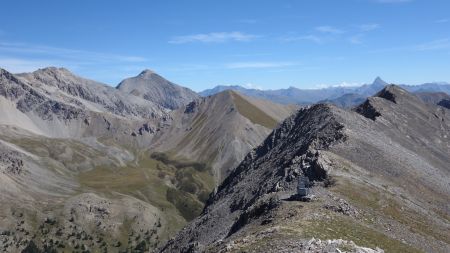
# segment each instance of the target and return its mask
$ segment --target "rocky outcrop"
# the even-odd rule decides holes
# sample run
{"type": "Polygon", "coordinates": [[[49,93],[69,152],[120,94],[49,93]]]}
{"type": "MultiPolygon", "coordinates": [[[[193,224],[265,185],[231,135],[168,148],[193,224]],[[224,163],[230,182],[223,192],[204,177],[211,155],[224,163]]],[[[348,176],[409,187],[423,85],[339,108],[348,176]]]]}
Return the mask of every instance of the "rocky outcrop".
{"type": "Polygon", "coordinates": [[[450,99],[444,99],[438,102],[439,107],[440,106],[444,107],[448,109],[450,109],[450,99]]]}
{"type": "Polygon", "coordinates": [[[8,174],[19,175],[23,173],[24,165],[24,163],[19,152],[15,151],[8,151],[2,150],[4,151],[0,151],[0,172],[8,174]]]}

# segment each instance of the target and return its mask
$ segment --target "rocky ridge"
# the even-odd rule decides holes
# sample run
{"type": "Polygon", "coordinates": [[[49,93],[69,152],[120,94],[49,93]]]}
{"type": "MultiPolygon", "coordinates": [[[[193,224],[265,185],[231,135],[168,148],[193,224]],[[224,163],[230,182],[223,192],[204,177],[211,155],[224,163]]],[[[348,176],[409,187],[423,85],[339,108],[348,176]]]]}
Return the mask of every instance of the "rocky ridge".
{"type": "MultiPolygon", "coordinates": [[[[284,249],[275,245],[285,244],[297,237],[297,241],[308,240],[308,236],[316,235],[326,239],[342,238],[374,248],[378,247],[390,251],[445,251],[449,249],[450,238],[441,235],[450,228],[448,221],[448,204],[449,150],[450,117],[446,109],[424,104],[420,99],[397,86],[388,86],[359,107],[354,112],[342,110],[330,105],[315,105],[300,111],[286,120],[257,148],[250,152],[237,168],[223,182],[209,199],[202,215],[182,230],[162,248],[160,252],[215,252],[225,250],[228,243],[260,233],[264,229],[280,227],[270,238],[252,240],[238,250],[230,248],[231,252],[258,247],[263,252],[284,249]],[[317,198],[312,203],[291,201],[296,192],[297,178],[302,175],[308,177],[314,184],[312,191],[317,198]],[[336,198],[345,200],[335,202],[336,198]]],[[[293,251],[304,252],[299,244],[293,251]]]]}

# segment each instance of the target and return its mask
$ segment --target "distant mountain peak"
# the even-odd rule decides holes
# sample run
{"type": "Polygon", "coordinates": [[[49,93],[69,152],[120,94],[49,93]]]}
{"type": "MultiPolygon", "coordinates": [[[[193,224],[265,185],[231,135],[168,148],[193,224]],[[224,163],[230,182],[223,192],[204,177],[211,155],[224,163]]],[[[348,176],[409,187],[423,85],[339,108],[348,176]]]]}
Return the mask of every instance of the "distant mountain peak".
{"type": "Polygon", "coordinates": [[[73,74],[67,69],[62,67],[58,67],[50,66],[51,67],[47,67],[40,69],[39,69],[33,72],[34,73],[63,73],[68,74],[66,73],[73,74]]]}
{"type": "Polygon", "coordinates": [[[51,66],[53,67],[47,67],[40,69],[37,70],[31,73],[33,75],[37,77],[45,79],[48,78],[56,78],[60,79],[60,78],[64,79],[69,78],[80,78],[66,68],[61,68],[55,67],[51,66]]]}
{"type": "Polygon", "coordinates": [[[137,76],[125,79],[115,88],[123,92],[137,96],[155,103],[165,108],[173,110],[179,108],[184,105],[186,105],[199,97],[194,91],[171,82],[155,72],[149,69],[145,69],[137,76]]]}
{"type": "Polygon", "coordinates": [[[157,74],[156,72],[150,69],[146,69],[142,71],[138,76],[139,77],[147,78],[152,76],[153,75],[157,74]]]}
{"type": "Polygon", "coordinates": [[[388,83],[384,81],[381,77],[377,76],[379,77],[376,77],[372,84],[373,85],[384,86],[388,85],[388,83]]]}

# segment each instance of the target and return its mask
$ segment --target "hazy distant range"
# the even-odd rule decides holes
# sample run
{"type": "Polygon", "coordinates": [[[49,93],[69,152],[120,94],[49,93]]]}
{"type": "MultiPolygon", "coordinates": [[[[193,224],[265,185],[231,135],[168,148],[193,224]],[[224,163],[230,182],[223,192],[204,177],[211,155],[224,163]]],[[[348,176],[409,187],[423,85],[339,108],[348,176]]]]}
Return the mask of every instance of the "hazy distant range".
{"type": "MultiPolygon", "coordinates": [[[[291,87],[284,89],[270,90],[248,89],[241,86],[217,86],[211,89],[205,90],[199,93],[202,96],[208,96],[213,95],[225,90],[235,90],[245,95],[270,100],[277,103],[288,104],[295,104],[306,105],[321,102],[327,102],[335,104],[342,107],[350,107],[358,104],[362,102],[368,97],[373,95],[384,87],[389,84],[378,77],[370,84],[366,84],[361,86],[349,87],[331,87],[319,89],[302,89],[291,87]]],[[[426,83],[419,85],[399,85],[403,88],[411,92],[416,93],[441,92],[448,94],[450,94],[450,83],[426,83]]]]}

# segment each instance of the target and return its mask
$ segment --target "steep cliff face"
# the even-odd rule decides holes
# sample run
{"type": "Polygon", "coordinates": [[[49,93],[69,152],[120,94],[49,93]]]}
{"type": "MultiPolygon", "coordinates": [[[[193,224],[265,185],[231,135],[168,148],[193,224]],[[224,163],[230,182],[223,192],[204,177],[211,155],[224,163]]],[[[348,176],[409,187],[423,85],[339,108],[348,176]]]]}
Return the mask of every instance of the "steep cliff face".
{"type": "Polygon", "coordinates": [[[450,227],[448,203],[450,194],[448,186],[450,157],[450,118],[447,109],[427,105],[415,96],[396,86],[388,86],[366,102],[354,112],[344,110],[328,105],[317,105],[302,110],[282,123],[260,146],[249,153],[241,163],[223,182],[209,199],[202,215],[180,232],[162,248],[162,252],[182,252],[199,251],[216,252],[221,250],[238,251],[242,250],[259,251],[306,251],[312,237],[323,239],[342,239],[354,241],[359,245],[374,248],[379,247],[389,252],[408,251],[445,251],[449,249],[450,239],[447,235],[450,227]],[[297,178],[304,175],[313,182],[312,193],[316,196],[312,202],[296,202],[294,197],[296,192],[297,178]]]}
{"type": "Polygon", "coordinates": [[[167,80],[151,70],[145,70],[137,76],[123,80],[117,87],[118,90],[147,100],[166,108],[173,110],[187,104],[195,99],[200,98],[198,94],[188,88],[182,87],[167,80]]]}

